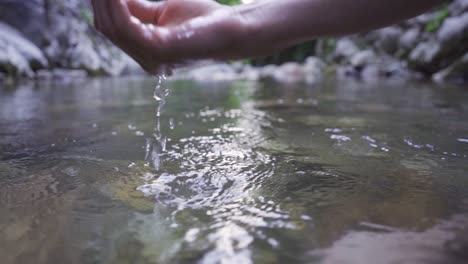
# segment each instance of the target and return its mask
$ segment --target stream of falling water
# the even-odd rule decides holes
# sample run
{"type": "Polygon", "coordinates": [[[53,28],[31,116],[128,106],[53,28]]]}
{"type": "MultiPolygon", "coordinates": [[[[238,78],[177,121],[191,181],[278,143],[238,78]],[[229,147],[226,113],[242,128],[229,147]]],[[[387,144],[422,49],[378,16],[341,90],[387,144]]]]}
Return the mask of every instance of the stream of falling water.
{"type": "Polygon", "coordinates": [[[147,137],[146,144],[146,153],[145,158],[146,162],[150,163],[156,170],[159,170],[161,165],[161,156],[166,150],[167,138],[163,135],[161,127],[161,117],[162,111],[166,103],[166,98],[169,93],[169,89],[163,84],[166,79],[166,75],[162,74],[156,77],[156,81],[157,80],[153,96],[157,103],[156,112],[156,122],[152,139],[147,137]]]}

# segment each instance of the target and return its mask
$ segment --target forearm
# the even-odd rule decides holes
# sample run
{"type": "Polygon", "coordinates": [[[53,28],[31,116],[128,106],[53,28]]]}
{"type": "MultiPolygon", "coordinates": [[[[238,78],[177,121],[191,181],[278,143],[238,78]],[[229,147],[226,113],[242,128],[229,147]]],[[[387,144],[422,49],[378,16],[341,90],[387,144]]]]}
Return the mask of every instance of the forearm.
{"type": "Polygon", "coordinates": [[[239,6],[237,12],[249,23],[250,33],[259,45],[275,43],[273,48],[279,49],[307,40],[318,37],[346,35],[370,30],[388,25],[417,15],[443,2],[442,0],[291,0],[287,1],[281,0],[263,0],[249,5],[239,6]]]}

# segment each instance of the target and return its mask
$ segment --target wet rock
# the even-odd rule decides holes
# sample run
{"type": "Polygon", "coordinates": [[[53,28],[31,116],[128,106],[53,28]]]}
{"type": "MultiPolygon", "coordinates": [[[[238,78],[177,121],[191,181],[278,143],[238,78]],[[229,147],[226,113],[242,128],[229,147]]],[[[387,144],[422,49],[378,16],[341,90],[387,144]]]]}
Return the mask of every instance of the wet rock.
{"type": "Polygon", "coordinates": [[[457,16],[467,11],[468,11],[468,0],[456,0],[452,2],[449,7],[449,10],[452,15],[457,16]]]}
{"type": "Polygon", "coordinates": [[[284,83],[296,83],[303,82],[305,76],[304,69],[301,64],[292,62],[288,63],[286,63],[282,65],[277,68],[274,74],[274,79],[279,82],[284,83]]]}
{"type": "Polygon", "coordinates": [[[310,57],[308,58],[307,58],[303,66],[304,78],[305,83],[309,84],[313,84],[318,82],[322,80],[323,76],[323,72],[325,68],[325,63],[321,60],[315,57],[310,57]]]}
{"type": "Polygon", "coordinates": [[[15,49],[11,45],[6,47],[0,47],[0,72],[3,72],[8,75],[13,76],[20,76],[29,77],[33,75],[33,73],[28,63],[22,55],[15,49]]]}
{"type": "Polygon", "coordinates": [[[451,17],[446,19],[437,33],[432,39],[425,42],[421,42],[410,54],[409,59],[410,65],[417,70],[428,74],[432,74],[450,65],[468,51],[468,45],[466,45],[468,38],[468,13],[457,17],[451,17]]]}
{"type": "Polygon", "coordinates": [[[466,40],[468,39],[468,13],[467,13],[460,16],[447,18],[442,25],[437,34],[438,40],[444,45],[448,46],[448,48],[452,48],[454,46],[461,44],[466,44],[466,40]]]}
{"type": "Polygon", "coordinates": [[[361,72],[355,69],[354,67],[350,66],[346,65],[348,66],[341,66],[337,67],[336,72],[336,74],[337,78],[341,79],[352,78],[356,78],[360,77],[361,72]]]}
{"type": "Polygon", "coordinates": [[[263,80],[268,80],[273,79],[273,77],[278,67],[275,65],[267,65],[263,67],[259,70],[259,78],[263,80]]]}
{"type": "Polygon", "coordinates": [[[5,24],[0,22],[0,71],[15,76],[32,76],[32,71],[38,69],[47,67],[48,63],[41,50],[23,36],[20,32],[5,24]]]}
{"type": "Polygon", "coordinates": [[[359,52],[359,48],[357,46],[351,39],[347,38],[342,38],[337,41],[335,50],[334,55],[333,54],[335,60],[340,61],[346,61],[354,55],[359,52]]]}
{"type": "Polygon", "coordinates": [[[66,69],[56,68],[58,69],[48,70],[40,70],[36,72],[35,77],[36,79],[43,80],[48,80],[52,79],[59,80],[63,80],[76,79],[85,78],[89,75],[88,74],[85,70],[73,69],[66,69]]]}
{"type": "Polygon", "coordinates": [[[411,28],[403,33],[399,39],[399,47],[405,50],[409,50],[414,47],[415,47],[419,40],[420,34],[421,34],[421,30],[417,27],[413,28],[411,28]]]}
{"type": "Polygon", "coordinates": [[[365,50],[357,53],[351,58],[350,63],[353,67],[359,70],[362,69],[368,65],[374,64],[377,62],[377,58],[375,53],[373,51],[369,50],[365,50]]]}
{"type": "Polygon", "coordinates": [[[468,81],[468,54],[467,52],[464,56],[457,60],[455,62],[445,69],[433,75],[433,80],[437,82],[450,82],[463,83],[468,81]]]}
{"type": "Polygon", "coordinates": [[[389,27],[379,30],[377,33],[377,47],[381,50],[389,54],[392,54],[396,52],[399,48],[399,41],[401,34],[402,36],[403,31],[400,27],[394,26],[390,27],[389,27]]]}
{"type": "Polygon", "coordinates": [[[245,65],[240,69],[239,77],[243,80],[256,81],[260,79],[260,70],[249,65],[245,65]]]}
{"type": "Polygon", "coordinates": [[[409,57],[409,61],[413,68],[420,71],[427,73],[432,73],[437,71],[439,67],[437,59],[440,52],[441,48],[439,43],[434,41],[427,42],[423,42],[418,44],[414,50],[410,53],[409,57]]]}
{"type": "Polygon", "coordinates": [[[201,65],[202,64],[195,65],[189,68],[179,70],[171,77],[174,79],[184,79],[200,81],[231,81],[235,80],[239,78],[239,76],[235,68],[228,64],[224,63],[215,63],[217,64],[201,65]]]}
{"type": "Polygon", "coordinates": [[[382,77],[380,68],[376,65],[370,65],[366,67],[361,71],[359,76],[364,80],[367,81],[374,81],[378,80],[382,77]]]}
{"type": "Polygon", "coordinates": [[[43,0],[25,0],[23,1],[0,1],[0,19],[19,30],[41,49],[53,67],[85,70],[92,75],[106,74],[111,75],[120,75],[130,63],[128,57],[94,30],[90,20],[91,13],[88,1],[68,0],[59,1],[43,0]]]}

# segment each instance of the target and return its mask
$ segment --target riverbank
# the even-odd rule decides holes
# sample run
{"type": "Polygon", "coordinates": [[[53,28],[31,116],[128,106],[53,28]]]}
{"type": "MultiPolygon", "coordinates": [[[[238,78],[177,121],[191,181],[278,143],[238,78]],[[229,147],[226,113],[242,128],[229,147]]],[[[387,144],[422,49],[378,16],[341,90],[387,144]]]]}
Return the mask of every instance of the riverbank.
{"type": "MultiPolygon", "coordinates": [[[[267,78],[286,83],[296,82],[315,83],[325,75],[336,75],[340,78],[354,78],[366,80],[393,79],[405,80],[428,79],[438,82],[467,83],[468,76],[468,0],[456,0],[431,12],[390,27],[362,34],[340,38],[319,39],[313,42],[306,60],[298,62],[289,62],[279,65],[263,65],[255,67],[248,64],[235,63],[231,64],[215,64],[211,66],[179,71],[185,74],[176,78],[215,80],[244,79],[254,80],[267,78]]],[[[116,48],[96,31],[92,25],[92,15],[87,3],[75,0],[68,0],[57,2],[50,0],[26,0],[21,2],[13,1],[0,1],[0,80],[24,78],[33,79],[61,79],[108,75],[112,76],[144,74],[140,67],[128,56],[116,48]]]]}

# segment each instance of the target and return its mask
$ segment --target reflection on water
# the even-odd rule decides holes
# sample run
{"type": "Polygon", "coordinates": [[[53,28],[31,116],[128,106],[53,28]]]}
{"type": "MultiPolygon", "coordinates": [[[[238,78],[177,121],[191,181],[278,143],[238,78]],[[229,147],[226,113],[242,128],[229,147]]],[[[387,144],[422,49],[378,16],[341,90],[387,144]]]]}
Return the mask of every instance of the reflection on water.
{"type": "Polygon", "coordinates": [[[247,82],[215,83],[168,82],[171,95],[160,118],[160,133],[166,137],[166,152],[156,154],[164,160],[159,171],[148,164],[148,139],[154,132],[154,81],[150,79],[102,79],[71,82],[22,83],[0,89],[0,257],[4,263],[284,263],[465,263],[468,244],[468,143],[468,93],[456,87],[432,87],[421,84],[389,83],[385,84],[341,83],[331,80],[316,87],[290,86],[247,82]]]}

